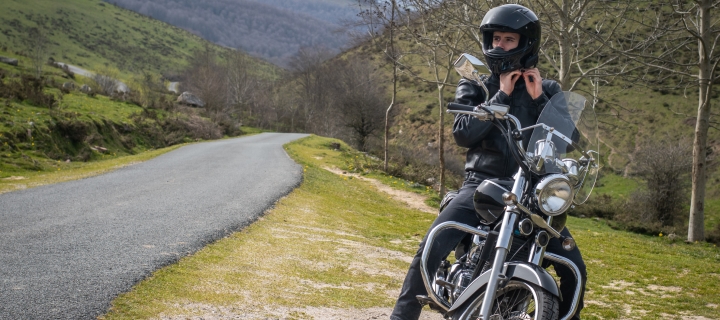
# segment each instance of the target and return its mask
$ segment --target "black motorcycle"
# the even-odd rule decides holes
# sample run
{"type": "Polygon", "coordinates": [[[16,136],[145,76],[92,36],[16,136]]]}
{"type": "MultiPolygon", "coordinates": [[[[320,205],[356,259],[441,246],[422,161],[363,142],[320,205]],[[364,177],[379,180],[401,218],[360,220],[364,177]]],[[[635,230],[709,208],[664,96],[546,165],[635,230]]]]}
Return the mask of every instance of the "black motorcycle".
{"type": "MultiPolygon", "coordinates": [[[[422,303],[427,303],[444,314],[446,318],[455,320],[480,319],[488,320],[511,319],[567,319],[576,312],[582,281],[578,268],[570,260],[544,251],[551,238],[559,238],[565,250],[574,250],[575,240],[561,235],[567,219],[567,211],[575,205],[581,205],[587,200],[593,188],[599,169],[597,125],[594,111],[585,98],[576,93],[563,92],[554,95],[544,108],[536,124],[523,128],[518,119],[508,113],[510,106],[483,104],[479,106],[468,106],[452,103],[448,104],[448,113],[471,115],[482,121],[488,121],[500,129],[511,148],[512,155],[520,167],[514,177],[485,180],[478,186],[474,195],[474,205],[482,225],[472,226],[454,222],[445,222],[430,230],[426,243],[433,243],[437,234],[450,227],[466,232],[471,241],[462,242],[455,251],[455,263],[445,260],[433,275],[427,269],[428,249],[422,255],[422,274],[429,296],[419,298],[422,303]],[[566,315],[558,315],[559,288],[554,278],[541,266],[545,259],[565,265],[575,272],[577,286],[572,300],[572,306],[566,315]],[[527,151],[523,147],[522,136],[526,130],[533,130],[527,151]]],[[[477,58],[464,53],[456,62],[456,70],[464,77],[476,83],[487,91],[477,70],[483,64],[477,58]]]]}

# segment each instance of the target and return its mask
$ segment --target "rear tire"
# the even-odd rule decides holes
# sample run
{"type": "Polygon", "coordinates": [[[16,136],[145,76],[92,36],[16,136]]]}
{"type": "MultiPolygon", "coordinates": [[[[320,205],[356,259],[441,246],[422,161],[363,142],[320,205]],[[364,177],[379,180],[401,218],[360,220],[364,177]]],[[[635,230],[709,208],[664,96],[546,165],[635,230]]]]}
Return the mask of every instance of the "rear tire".
{"type": "MultiPolygon", "coordinates": [[[[496,293],[496,297],[494,301],[491,314],[488,320],[502,319],[525,320],[544,320],[557,319],[559,315],[559,305],[558,298],[544,289],[534,284],[514,280],[510,280],[507,284],[496,293]]],[[[481,291],[468,302],[457,310],[452,317],[453,320],[478,320],[481,307],[485,292],[481,291]]]]}

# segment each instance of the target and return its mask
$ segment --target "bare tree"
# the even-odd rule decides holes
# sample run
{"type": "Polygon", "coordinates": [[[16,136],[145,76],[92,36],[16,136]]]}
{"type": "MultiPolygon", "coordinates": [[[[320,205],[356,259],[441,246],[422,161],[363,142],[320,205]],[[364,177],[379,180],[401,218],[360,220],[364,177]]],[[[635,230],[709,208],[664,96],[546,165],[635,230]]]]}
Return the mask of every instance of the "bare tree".
{"type": "Polygon", "coordinates": [[[242,125],[243,120],[242,115],[243,111],[248,111],[248,106],[252,98],[252,91],[259,85],[259,80],[251,72],[253,64],[251,59],[245,54],[239,51],[232,51],[228,58],[226,72],[227,70],[228,100],[228,104],[232,106],[236,112],[238,112],[239,121],[242,125]]]}
{"type": "Polygon", "coordinates": [[[382,127],[384,105],[383,101],[384,91],[377,85],[379,80],[367,60],[358,59],[350,61],[338,61],[332,64],[331,72],[337,76],[331,91],[335,98],[333,103],[337,111],[336,115],[340,118],[343,125],[352,131],[351,139],[360,151],[367,151],[369,137],[374,136],[382,127]]]}
{"type": "Polygon", "coordinates": [[[108,96],[112,96],[118,88],[118,83],[117,78],[119,73],[118,69],[107,67],[99,69],[91,78],[95,83],[94,91],[100,92],[104,95],[108,96]]]}
{"type": "Polygon", "coordinates": [[[368,6],[369,8],[362,11],[360,15],[367,27],[369,37],[377,46],[381,48],[386,57],[390,61],[392,68],[392,76],[391,81],[392,85],[391,100],[389,106],[385,111],[384,134],[383,150],[384,158],[383,170],[388,173],[389,152],[390,116],[396,101],[397,91],[399,61],[402,55],[396,42],[396,32],[398,28],[398,24],[397,19],[400,13],[396,0],[386,1],[358,0],[361,7],[368,6]],[[382,36],[388,34],[387,38],[382,36]]]}
{"type": "Polygon", "coordinates": [[[635,200],[642,203],[634,203],[632,215],[644,216],[652,223],[658,223],[661,227],[672,226],[681,223],[685,205],[687,201],[688,182],[687,177],[691,170],[692,160],[687,156],[691,150],[689,141],[677,141],[677,142],[657,140],[643,143],[635,153],[635,174],[643,178],[646,186],[645,190],[639,191],[635,200]]]}
{"type": "Polygon", "coordinates": [[[622,55],[614,51],[609,45],[619,35],[619,30],[623,30],[627,22],[627,15],[633,2],[627,0],[611,1],[589,0],[541,0],[537,1],[525,1],[527,6],[537,13],[542,23],[543,29],[543,42],[541,46],[541,53],[551,65],[558,81],[564,91],[574,91],[580,82],[587,79],[596,82],[601,78],[612,78],[619,74],[628,72],[627,64],[623,62],[622,55]]]}
{"type": "Polygon", "coordinates": [[[303,47],[290,60],[290,69],[294,78],[297,82],[297,94],[299,98],[294,101],[287,101],[290,103],[296,103],[298,106],[297,111],[303,119],[302,130],[319,134],[328,134],[329,130],[327,126],[328,122],[322,121],[321,114],[329,108],[330,97],[327,91],[327,87],[331,74],[327,72],[326,67],[323,63],[327,61],[333,55],[327,48],[321,47],[303,47]]]}
{"type": "Polygon", "coordinates": [[[49,57],[48,46],[49,41],[46,33],[42,26],[38,26],[40,27],[28,29],[28,36],[26,40],[26,44],[33,67],[34,75],[39,79],[42,75],[43,68],[49,57]]]}
{"type": "Polygon", "coordinates": [[[453,63],[460,53],[467,51],[468,46],[467,31],[457,24],[458,18],[469,13],[463,1],[421,0],[400,0],[399,5],[407,14],[402,17],[406,19],[401,25],[403,34],[411,38],[414,43],[418,45],[418,51],[407,55],[420,60],[430,69],[430,77],[422,76],[418,73],[412,73],[410,68],[404,69],[419,79],[436,85],[439,110],[438,142],[439,158],[439,173],[440,195],[445,193],[445,125],[445,100],[444,93],[446,86],[455,85],[448,82],[454,72],[453,63]]]}
{"type": "Polygon", "coordinates": [[[716,0],[695,0],[691,1],[673,0],[670,6],[657,4],[652,2],[643,2],[638,5],[633,22],[639,31],[631,33],[621,41],[613,43],[616,49],[623,52],[635,62],[648,67],[644,80],[670,83],[675,86],[688,88],[696,86],[698,91],[698,108],[693,143],[692,189],[687,241],[697,241],[704,240],[704,215],[706,183],[708,171],[707,155],[708,151],[708,131],[710,126],[711,108],[711,98],[713,94],[713,83],[720,79],[717,69],[720,59],[720,17],[717,10],[720,3],[716,0]]]}
{"type": "Polygon", "coordinates": [[[190,67],[184,73],[181,85],[183,91],[189,91],[196,95],[205,102],[207,110],[217,114],[223,111],[227,104],[227,78],[225,68],[219,64],[218,57],[208,43],[203,49],[195,51],[191,60],[190,67]]]}

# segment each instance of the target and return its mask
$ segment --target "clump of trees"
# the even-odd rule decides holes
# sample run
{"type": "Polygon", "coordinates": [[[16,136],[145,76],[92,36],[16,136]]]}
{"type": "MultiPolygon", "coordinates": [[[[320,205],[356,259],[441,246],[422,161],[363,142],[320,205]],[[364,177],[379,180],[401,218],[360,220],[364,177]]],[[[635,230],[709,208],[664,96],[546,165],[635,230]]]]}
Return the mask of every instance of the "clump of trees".
{"type": "Polygon", "coordinates": [[[634,155],[634,175],[642,181],[642,188],[633,192],[619,211],[615,215],[615,220],[623,224],[625,228],[649,234],[666,233],[664,234],[682,233],[688,216],[687,205],[689,201],[690,174],[692,165],[692,151],[691,144],[687,141],[674,142],[657,140],[643,143],[634,155]]]}
{"type": "MultiPolygon", "coordinates": [[[[699,97],[697,119],[692,151],[684,154],[685,159],[693,159],[692,174],[671,175],[661,167],[637,168],[636,176],[649,183],[643,192],[633,195],[633,199],[644,203],[644,225],[651,219],[660,229],[688,223],[688,241],[704,240],[705,184],[713,164],[709,161],[708,131],[712,126],[710,107],[714,84],[720,79],[717,69],[720,53],[717,46],[718,22],[718,2],[708,0],[672,1],[672,5],[664,6],[653,2],[584,0],[580,1],[476,1],[472,0],[440,1],[389,0],[385,1],[360,0],[369,35],[378,48],[392,64],[387,64],[394,73],[400,71],[401,77],[393,77],[392,84],[404,77],[437,85],[440,113],[443,108],[443,88],[454,85],[444,75],[451,70],[447,58],[462,52],[480,52],[481,36],[477,29],[485,12],[491,8],[509,2],[522,4],[533,9],[540,17],[543,28],[542,58],[548,71],[543,77],[556,79],[565,90],[578,90],[592,97],[593,106],[603,101],[603,87],[623,79],[632,81],[632,85],[643,85],[655,88],[696,89],[699,97]],[[672,178],[678,183],[669,195],[669,189],[657,189],[668,184],[650,172],[660,173],[663,178],[672,178]],[[678,182],[692,180],[689,216],[679,213],[687,210],[687,188],[678,182]],[[431,74],[416,71],[421,63],[431,74]]],[[[438,138],[441,151],[444,136],[448,133],[440,116],[438,138]]],[[[443,150],[438,154],[440,171],[438,175],[442,181],[444,166],[443,150]]],[[[615,216],[602,208],[602,215],[615,216]]],[[[628,225],[641,220],[628,219],[628,225]]],[[[645,160],[644,153],[635,156],[645,160]]]]}

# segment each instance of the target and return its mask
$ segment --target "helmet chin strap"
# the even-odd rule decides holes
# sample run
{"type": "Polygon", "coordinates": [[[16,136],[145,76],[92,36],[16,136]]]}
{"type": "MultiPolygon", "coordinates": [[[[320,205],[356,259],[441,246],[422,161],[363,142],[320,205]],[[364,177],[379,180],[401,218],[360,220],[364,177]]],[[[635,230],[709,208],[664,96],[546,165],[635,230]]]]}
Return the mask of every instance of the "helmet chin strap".
{"type": "Polygon", "coordinates": [[[523,67],[526,68],[533,68],[537,65],[539,58],[538,60],[538,55],[533,55],[529,57],[526,57],[522,60],[525,60],[523,64],[523,67]]]}

